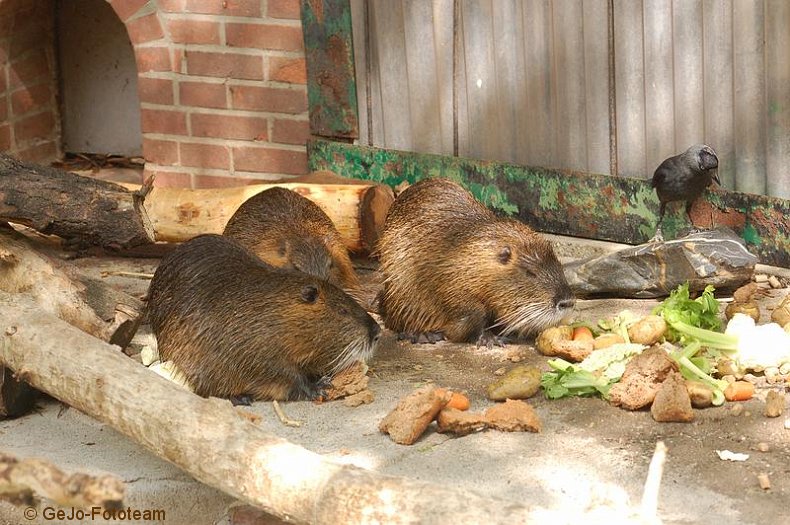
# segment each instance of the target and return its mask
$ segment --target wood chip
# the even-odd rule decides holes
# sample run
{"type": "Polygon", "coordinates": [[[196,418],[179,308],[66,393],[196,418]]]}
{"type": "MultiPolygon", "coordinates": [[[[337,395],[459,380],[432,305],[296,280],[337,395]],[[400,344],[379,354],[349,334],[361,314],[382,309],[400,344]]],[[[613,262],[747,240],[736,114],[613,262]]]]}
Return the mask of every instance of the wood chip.
{"type": "Polygon", "coordinates": [[[785,406],[785,394],[776,390],[770,390],[767,394],[764,410],[764,414],[766,417],[773,418],[781,416],[783,414],[785,406]]]}
{"type": "Polygon", "coordinates": [[[277,400],[273,400],[272,404],[274,411],[281,423],[287,426],[292,427],[301,427],[302,423],[299,421],[288,418],[280,406],[277,400]]]}
{"type": "Polygon", "coordinates": [[[770,490],[771,488],[771,483],[767,473],[761,473],[756,477],[758,477],[758,481],[761,489],[766,490],[770,490]]]}
{"type": "Polygon", "coordinates": [[[782,287],[781,283],[777,277],[773,275],[769,277],[768,282],[771,287],[776,289],[782,287]]]}

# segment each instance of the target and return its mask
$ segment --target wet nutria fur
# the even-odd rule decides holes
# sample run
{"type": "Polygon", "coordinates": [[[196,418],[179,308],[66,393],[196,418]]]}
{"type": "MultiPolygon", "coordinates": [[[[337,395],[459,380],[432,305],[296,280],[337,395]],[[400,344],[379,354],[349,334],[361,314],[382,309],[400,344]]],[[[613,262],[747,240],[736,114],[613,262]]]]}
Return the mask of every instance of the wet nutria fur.
{"type": "Polygon", "coordinates": [[[574,306],[574,298],[552,247],[547,240],[517,220],[497,217],[458,184],[444,179],[427,179],[413,185],[400,194],[389,211],[379,243],[379,253],[384,286],[380,299],[380,311],[388,328],[414,338],[418,334],[437,339],[443,336],[454,342],[491,342],[491,335],[524,335],[559,322],[574,306]]]}
{"type": "Polygon", "coordinates": [[[197,394],[207,396],[264,399],[311,399],[319,395],[331,376],[357,360],[369,357],[379,337],[380,327],[353,299],[336,287],[320,279],[298,272],[274,268],[260,260],[233,239],[217,235],[202,235],[183,244],[165,258],[155,272],[148,294],[148,313],[162,360],[172,360],[184,374],[197,394]]]}
{"type": "Polygon", "coordinates": [[[223,235],[234,238],[264,261],[273,266],[297,270],[325,280],[352,293],[358,290],[359,283],[347,251],[339,233],[331,220],[321,208],[310,200],[293,191],[275,186],[254,196],[242,204],[227,223],[223,235]]]}

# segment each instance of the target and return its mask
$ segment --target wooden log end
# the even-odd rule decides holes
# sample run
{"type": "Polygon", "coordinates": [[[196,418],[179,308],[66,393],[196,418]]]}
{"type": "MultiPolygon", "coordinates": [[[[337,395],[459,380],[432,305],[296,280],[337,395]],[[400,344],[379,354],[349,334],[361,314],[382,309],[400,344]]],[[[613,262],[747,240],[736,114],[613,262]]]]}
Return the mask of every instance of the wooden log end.
{"type": "Polygon", "coordinates": [[[378,184],[367,189],[360,203],[360,215],[359,219],[360,229],[360,238],[363,250],[375,256],[377,244],[383,230],[386,217],[388,212],[394,201],[395,197],[393,190],[389,186],[378,184]]]}

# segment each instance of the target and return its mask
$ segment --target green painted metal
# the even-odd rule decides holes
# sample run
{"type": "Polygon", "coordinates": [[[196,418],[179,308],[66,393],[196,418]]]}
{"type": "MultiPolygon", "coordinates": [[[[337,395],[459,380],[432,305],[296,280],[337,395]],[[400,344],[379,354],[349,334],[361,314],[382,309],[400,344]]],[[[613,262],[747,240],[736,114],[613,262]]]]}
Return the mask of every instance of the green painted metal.
{"type": "Polygon", "coordinates": [[[351,10],[349,0],[301,0],[301,13],[306,59],[308,98],[311,134],[331,138],[352,139],[359,137],[357,100],[352,35],[351,10]]]}
{"type": "MultiPolygon", "coordinates": [[[[405,181],[411,183],[427,177],[445,177],[459,182],[489,207],[504,214],[514,215],[538,231],[636,244],[647,241],[655,232],[659,202],[648,180],[635,179],[551,169],[526,167],[506,163],[374,148],[321,140],[308,142],[308,163],[311,170],[330,170],[347,177],[371,180],[395,186],[405,181]]],[[[728,225],[744,238],[750,249],[763,263],[790,268],[790,200],[717,189],[706,193],[695,205],[692,214],[696,226],[728,225]]],[[[671,238],[689,227],[682,202],[674,206],[670,204],[662,227],[665,237],[671,238]]]]}

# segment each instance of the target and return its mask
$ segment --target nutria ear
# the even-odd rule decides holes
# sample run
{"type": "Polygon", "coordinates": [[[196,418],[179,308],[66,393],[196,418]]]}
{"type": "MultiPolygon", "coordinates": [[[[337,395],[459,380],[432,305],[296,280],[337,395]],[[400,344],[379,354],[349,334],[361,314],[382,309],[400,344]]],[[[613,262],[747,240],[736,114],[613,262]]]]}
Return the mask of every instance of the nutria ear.
{"type": "Polygon", "coordinates": [[[501,249],[497,256],[500,263],[504,265],[505,264],[506,264],[510,261],[511,257],[511,250],[509,246],[505,246],[505,247],[501,249]]]}
{"type": "Polygon", "coordinates": [[[307,285],[302,288],[301,293],[301,297],[304,302],[310,304],[315,303],[319,295],[319,292],[316,286],[312,285],[307,285]]]}

